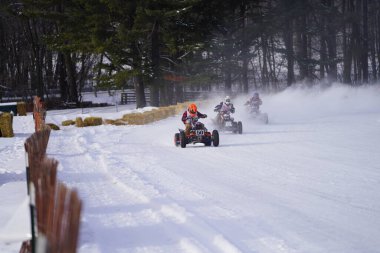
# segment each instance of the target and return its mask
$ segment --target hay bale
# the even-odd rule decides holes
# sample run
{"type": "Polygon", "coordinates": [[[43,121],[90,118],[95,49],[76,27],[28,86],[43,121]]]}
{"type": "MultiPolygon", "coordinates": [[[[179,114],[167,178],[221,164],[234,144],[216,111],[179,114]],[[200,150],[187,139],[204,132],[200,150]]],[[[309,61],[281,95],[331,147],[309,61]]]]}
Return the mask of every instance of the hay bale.
{"type": "Polygon", "coordinates": [[[123,115],[123,120],[127,122],[130,125],[141,125],[145,124],[145,122],[144,118],[141,113],[130,113],[132,114],[127,114],[123,115]]]}
{"type": "Polygon", "coordinates": [[[162,113],[160,112],[162,111],[156,110],[155,110],[153,115],[154,119],[154,121],[157,121],[162,119],[163,117],[162,113]]]}
{"type": "Polygon", "coordinates": [[[105,119],[104,122],[104,124],[109,125],[114,125],[114,124],[116,120],[109,119],[105,119]]]}
{"type": "Polygon", "coordinates": [[[84,126],[98,126],[103,124],[103,121],[101,117],[88,117],[84,119],[84,126]]]}
{"type": "Polygon", "coordinates": [[[47,123],[46,125],[50,127],[51,130],[60,130],[60,128],[56,125],[52,123],[47,123]]]}
{"type": "Polygon", "coordinates": [[[27,107],[25,102],[17,102],[17,112],[18,116],[27,116],[27,107]]]}
{"type": "Polygon", "coordinates": [[[176,114],[184,113],[182,112],[185,111],[187,108],[187,104],[183,103],[179,103],[175,106],[176,108],[176,114]]]}
{"type": "Polygon", "coordinates": [[[155,110],[153,111],[148,111],[144,112],[142,116],[144,117],[144,120],[146,124],[154,122],[155,120],[154,116],[155,114],[155,110]]]}
{"type": "Polygon", "coordinates": [[[84,127],[85,126],[82,118],[81,117],[77,117],[75,121],[76,128],[77,127],[84,127]]]}
{"type": "Polygon", "coordinates": [[[169,106],[167,107],[168,113],[168,117],[170,117],[176,115],[176,113],[175,106],[169,106]]]}
{"type": "Polygon", "coordinates": [[[123,119],[118,119],[114,121],[113,125],[119,126],[123,125],[127,125],[127,121],[126,123],[123,119]]]}
{"type": "Polygon", "coordinates": [[[13,127],[13,115],[10,113],[3,113],[1,114],[0,115],[0,136],[3,137],[12,137],[14,136],[13,127]]]}
{"type": "Polygon", "coordinates": [[[77,123],[75,121],[71,120],[66,120],[61,123],[63,127],[64,126],[74,125],[77,123]]]}
{"type": "Polygon", "coordinates": [[[164,119],[168,117],[169,116],[169,112],[167,108],[168,107],[161,107],[159,110],[162,116],[162,119],[164,119]]]}

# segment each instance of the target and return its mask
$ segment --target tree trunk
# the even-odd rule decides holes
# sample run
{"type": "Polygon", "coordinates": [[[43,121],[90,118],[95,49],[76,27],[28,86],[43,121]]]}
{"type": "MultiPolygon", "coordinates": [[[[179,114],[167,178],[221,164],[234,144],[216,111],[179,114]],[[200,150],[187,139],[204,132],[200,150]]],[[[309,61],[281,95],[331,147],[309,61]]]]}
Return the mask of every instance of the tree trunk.
{"type": "Polygon", "coordinates": [[[224,70],[224,80],[225,86],[224,88],[227,93],[231,91],[232,85],[232,75],[231,70],[232,50],[232,42],[230,36],[231,36],[228,32],[225,38],[224,55],[224,62],[223,66],[224,70]]]}
{"type": "Polygon", "coordinates": [[[377,54],[377,58],[378,65],[377,69],[378,73],[378,77],[380,78],[380,12],[379,7],[380,9],[380,4],[379,4],[376,12],[376,16],[377,22],[376,21],[377,29],[377,45],[376,43],[377,50],[376,48],[377,54]]]}
{"type": "Polygon", "coordinates": [[[325,69],[327,58],[326,47],[325,38],[325,34],[324,36],[325,31],[323,29],[322,34],[320,37],[320,78],[322,81],[325,77],[325,69]]]}
{"type": "Polygon", "coordinates": [[[141,74],[139,74],[136,76],[135,85],[136,103],[136,108],[142,108],[146,106],[146,101],[144,89],[144,84],[143,79],[141,74]]]}
{"type": "Polygon", "coordinates": [[[68,100],[68,88],[67,79],[66,66],[64,57],[62,53],[59,53],[57,59],[56,77],[57,75],[60,89],[61,99],[62,101],[67,102],[68,100]]]}
{"type": "Polygon", "coordinates": [[[267,62],[267,56],[268,52],[267,39],[265,36],[262,36],[262,45],[263,55],[262,60],[263,58],[262,75],[262,83],[265,90],[268,90],[269,86],[269,78],[267,62]]]}
{"type": "Polygon", "coordinates": [[[307,46],[306,23],[306,17],[307,16],[303,15],[297,19],[297,59],[300,71],[300,80],[303,80],[308,79],[308,71],[307,56],[308,58],[307,50],[307,46]]]}
{"type": "Polygon", "coordinates": [[[286,54],[287,64],[287,85],[288,87],[295,83],[294,68],[294,59],[293,38],[293,21],[291,20],[287,20],[285,24],[284,38],[286,54]]]}
{"type": "Polygon", "coordinates": [[[361,60],[363,75],[363,83],[368,83],[368,50],[369,52],[368,45],[368,4],[367,0],[362,0],[363,6],[362,14],[363,12],[363,37],[362,56],[362,62],[361,60]]]}
{"type": "Polygon", "coordinates": [[[68,93],[69,91],[68,97],[68,101],[77,103],[78,101],[77,81],[76,78],[76,70],[75,61],[73,61],[71,54],[65,51],[64,56],[66,68],[67,77],[68,85],[68,93]]]}
{"type": "MultiPolygon", "coordinates": [[[[343,25],[343,50],[344,56],[343,54],[344,62],[343,60],[344,65],[343,70],[343,83],[348,84],[352,84],[351,74],[352,68],[352,60],[353,56],[352,52],[353,48],[353,40],[352,35],[347,35],[347,23],[343,25]]],[[[342,8],[344,16],[347,16],[351,14],[350,2],[346,3],[346,2],[347,1],[343,0],[342,8]]],[[[352,22],[348,24],[353,28],[353,22],[352,22]]]]}
{"type": "Polygon", "coordinates": [[[152,83],[150,86],[150,105],[153,106],[158,107],[160,104],[160,88],[159,90],[160,84],[160,62],[159,33],[159,23],[157,19],[155,23],[154,22],[151,38],[152,48],[151,57],[152,63],[153,77],[152,83]]]}
{"type": "Polygon", "coordinates": [[[247,20],[246,19],[246,4],[242,2],[241,8],[242,24],[242,89],[241,89],[243,93],[248,93],[248,63],[249,59],[248,58],[249,50],[248,41],[247,43],[246,24],[247,20]]]}
{"type": "Polygon", "coordinates": [[[334,7],[334,0],[328,0],[327,2],[329,9],[328,19],[327,26],[327,30],[328,34],[327,38],[328,58],[329,56],[328,80],[331,82],[335,82],[337,79],[337,65],[336,61],[337,55],[336,46],[337,48],[336,41],[336,30],[335,25],[334,18],[337,14],[334,7]]]}

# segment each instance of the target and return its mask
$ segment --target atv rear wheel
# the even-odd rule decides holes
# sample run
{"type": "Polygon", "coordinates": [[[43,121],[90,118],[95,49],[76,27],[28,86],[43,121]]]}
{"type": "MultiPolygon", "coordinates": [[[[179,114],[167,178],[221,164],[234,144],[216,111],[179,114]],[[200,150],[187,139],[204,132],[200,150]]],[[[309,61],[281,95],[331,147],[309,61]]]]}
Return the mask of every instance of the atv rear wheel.
{"type": "Polygon", "coordinates": [[[186,138],[185,132],[180,132],[179,136],[181,148],[186,148],[187,141],[186,138]]]}
{"type": "Polygon", "coordinates": [[[269,115],[265,114],[265,124],[268,124],[269,122],[268,116],[269,115]]]}
{"type": "Polygon", "coordinates": [[[240,120],[237,125],[239,135],[240,134],[242,134],[243,130],[242,122],[240,120]]]}
{"type": "Polygon", "coordinates": [[[178,147],[180,143],[180,134],[179,133],[175,133],[174,138],[174,143],[176,147],[178,147]]]}
{"type": "Polygon", "coordinates": [[[217,147],[219,144],[219,134],[217,130],[213,130],[212,134],[212,138],[213,146],[217,147]]]}
{"type": "Polygon", "coordinates": [[[232,122],[232,129],[233,133],[237,133],[238,131],[238,123],[236,122],[232,122]]]}

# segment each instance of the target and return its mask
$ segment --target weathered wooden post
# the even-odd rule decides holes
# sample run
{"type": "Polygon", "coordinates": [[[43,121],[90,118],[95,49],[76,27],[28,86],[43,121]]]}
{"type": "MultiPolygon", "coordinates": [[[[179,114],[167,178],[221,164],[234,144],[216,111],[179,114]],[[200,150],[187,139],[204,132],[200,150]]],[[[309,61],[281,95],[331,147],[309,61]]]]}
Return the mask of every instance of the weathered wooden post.
{"type": "Polygon", "coordinates": [[[44,128],[45,122],[46,113],[46,109],[40,97],[36,96],[35,95],[33,102],[34,109],[33,110],[33,116],[35,123],[35,130],[36,132],[41,130],[44,128]]]}

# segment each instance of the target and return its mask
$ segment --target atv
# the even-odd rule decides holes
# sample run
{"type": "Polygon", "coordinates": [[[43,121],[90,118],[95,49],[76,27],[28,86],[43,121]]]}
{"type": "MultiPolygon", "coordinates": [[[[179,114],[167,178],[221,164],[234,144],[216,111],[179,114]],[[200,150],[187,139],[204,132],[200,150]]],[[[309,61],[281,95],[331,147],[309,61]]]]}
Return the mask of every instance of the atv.
{"type": "Polygon", "coordinates": [[[248,110],[251,118],[256,122],[260,123],[267,124],[269,123],[268,114],[266,113],[262,113],[258,108],[254,107],[249,107],[248,110]]]}
{"type": "Polygon", "coordinates": [[[213,130],[211,134],[205,127],[202,123],[194,125],[191,130],[189,135],[185,135],[185,130],[181,129],[179,129],[179,133],[175,133],[174,138],[175,147],[176,146],[181,146],[181,148],[186,148],[186,145],[189,144],[204,143],[206,147],[207,146],[211,146],[212,143],[216,148],[219,144],[219,134],[217,130],[213,130]]]}
{"type": "Polygon", "coordinates": [[[236,122],[229,112],[225,112],[221,113],[219,112],[217,116],[217,125],[218,125],[220,129],[224,130],[231,131],[234,133],[237,133],[242,134],[243,130],[242,122],[240,121],[236,122]]]}

